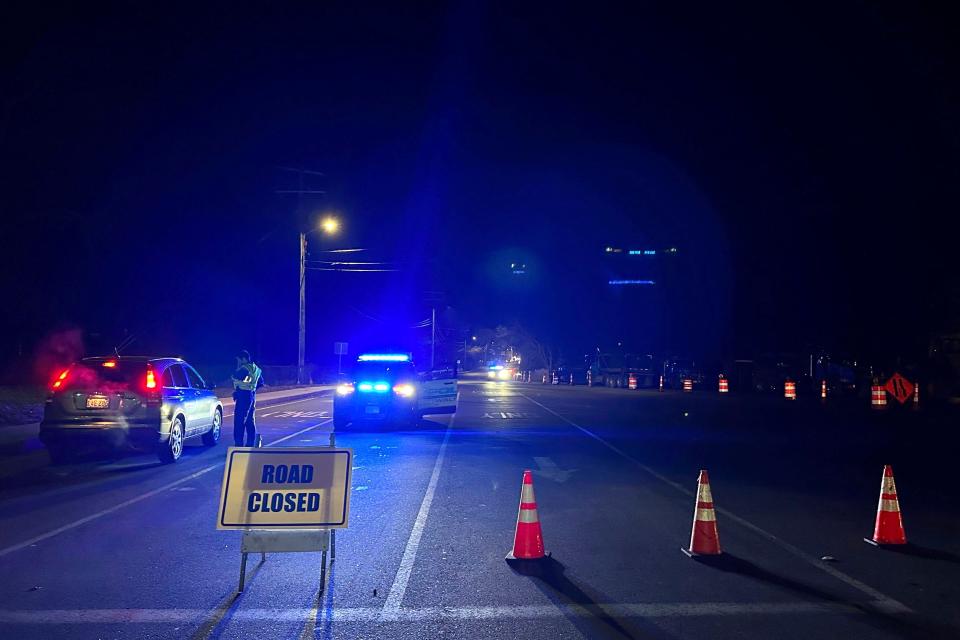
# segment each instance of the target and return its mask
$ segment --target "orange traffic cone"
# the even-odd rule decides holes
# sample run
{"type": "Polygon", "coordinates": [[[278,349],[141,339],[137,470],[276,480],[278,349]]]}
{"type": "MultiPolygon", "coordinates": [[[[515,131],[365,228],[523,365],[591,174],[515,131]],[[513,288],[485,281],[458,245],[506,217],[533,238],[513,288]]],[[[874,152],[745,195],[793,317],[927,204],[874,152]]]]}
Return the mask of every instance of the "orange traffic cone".
{"type": "Polygon", "coordinates": [[[717,555],[721,553],[716,522],[716,518],[707,470],[701,470],[698,481],[697,499],[689,549],[681,550],[690,557],[702,555],[717,555]]]}
{"type": "Polygon", "coordinates": [[[515,534],[515,540],[512,550],[505,556],[508,562],[518,560],[543,560],[547,555],[544,549],[543,537],[537,511],[531,471],[526,469],[523,474],[520,503],[515,534]]]}
{"type": "Polygon", "coordinates": [[[901,545],[907,543],[903,524],[891,465],[885,465],[883,474],[874,534],[872,539],[864,538],[865,542],[875,545],[901,545]]]}

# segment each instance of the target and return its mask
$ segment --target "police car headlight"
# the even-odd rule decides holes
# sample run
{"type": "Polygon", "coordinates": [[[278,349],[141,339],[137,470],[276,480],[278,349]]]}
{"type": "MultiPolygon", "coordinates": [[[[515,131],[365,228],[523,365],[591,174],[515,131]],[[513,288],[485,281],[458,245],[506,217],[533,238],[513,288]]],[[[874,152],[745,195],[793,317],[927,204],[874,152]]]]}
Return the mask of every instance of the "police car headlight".
{"type": "Polygon", "coordinates": [[[345,396],[350,394],[354,392],[354,386],[351,384],[339,384],[336,389],[337,394],[341,396],[345,396]]]}
{"type": "Polygon", "coordinates": [[[402,397],[408,398],[413,396],[415,393],[415,387],[410,384],[398,384],[393,387],[394,393],[402,397]]]}

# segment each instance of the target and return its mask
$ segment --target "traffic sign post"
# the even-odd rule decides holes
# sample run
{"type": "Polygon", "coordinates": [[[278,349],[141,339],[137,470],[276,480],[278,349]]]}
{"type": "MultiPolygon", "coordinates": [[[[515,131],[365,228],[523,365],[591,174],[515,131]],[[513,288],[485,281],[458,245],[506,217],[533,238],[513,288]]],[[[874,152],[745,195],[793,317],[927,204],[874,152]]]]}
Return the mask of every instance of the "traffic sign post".
{"type": "Polygon", "coordinates": [[[216,528],[228,530],[238,529],[243,530],[239,592],[244,590],[248,553],[261,553],[261,562],[265,561],[267,552],[321,552],[320,591],[325,589],[328,549],[331,564],[335,557],[335,529],[348,527],[353,450],[335,448],[335,435],[330,433],[330,447],[295,447],[274,449],[235,447],[228,448],[216,528]]]}
{"type": "Polygon", "coordinates": [[[338,356],[338,375],[342,374],[342,357],[348,353],[348,342],[334,342],[334,354],[338,356]]]}
{"type": "Polygon", "coordinates": [[[913,397],[915,385],[899,373],[894,373],[883,388],[901,404],[904,404],[913,397]]]}

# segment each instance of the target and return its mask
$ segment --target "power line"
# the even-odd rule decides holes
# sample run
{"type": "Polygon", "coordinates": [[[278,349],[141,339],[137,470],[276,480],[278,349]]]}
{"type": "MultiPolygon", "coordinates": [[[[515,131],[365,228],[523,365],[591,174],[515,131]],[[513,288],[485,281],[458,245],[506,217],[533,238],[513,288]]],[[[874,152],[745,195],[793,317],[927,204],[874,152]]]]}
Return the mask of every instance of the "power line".
{"type": "Polygon", "coordinates": [[[401,269],[367,269],[345,268],[336,268],[314,267],[307,267],[307,270],[318,271],[350,272],[397,272],[401,269]]]}
{"type": "Polygon", "coordinates": [[[362,262],[332,261],[312,260],[308,260],[308,263],[313,264],[319,264],[335,266],[340,265],[347,265],[351,266],[362,265],[381,265],[398,264],[391,262],[362,262]]]}

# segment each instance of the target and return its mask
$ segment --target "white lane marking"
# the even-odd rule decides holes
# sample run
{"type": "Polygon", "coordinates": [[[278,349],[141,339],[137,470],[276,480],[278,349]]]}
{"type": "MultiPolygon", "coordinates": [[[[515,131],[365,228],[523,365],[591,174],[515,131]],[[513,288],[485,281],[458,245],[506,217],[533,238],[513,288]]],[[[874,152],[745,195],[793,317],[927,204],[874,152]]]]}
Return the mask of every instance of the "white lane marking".
{"type": "Polygon", "coordinates": [[[0,557],[2,557],[75,528],[136,503],[169,490],[184,483],[197,478],[223,465],[224,461],[206,467],[183,478],[164,485],[157,489],[144,493],[115,505],[24,541],[0,550],[0,557]]]}
{"type": "MultiPolygon", "coordinates": [[[[891,613],[911,613],[911,609],[902,603],[872,587],[840,571],[745,519],[723,508],[714,506],[714,510],[726,518],[759,535],[812,566],[828,574],[865,594],[881,605],[884,610],[891,613]]],[[[611,450],[657,479],[690,497],[695,497],[695,492],[669,479],[594,433],[528,396],[523,397],[599,442],[611,450]]]]}
{"type": "Polygon", "coordinates": [[[281,438],[272,441],[264,446],[268,447],[293,438],[306,432],[321,426],[332,422],[332,418],[329,418],[320,422],[297,431],[281,438]]]}
{"type": "Polygon", "coordinates": [[[385,619],[393,619],[393,614],[399,610],[409,581],[422,535],[425,527],[434,496],[454,420],[456,414],[451,414],[447,429],[444,435],[426,491],[408,540],[393,583],[384,604],[382,611],[385,619]]]}
{"type": "MultiPolygon", "coordinates": [[[[164,492],[201,476],[224,465],[225,460],[201,469],[187,476],[166,484],[156,489],[146,492],[115,505],[84,517],[19,543],[0,549],[0,557],[10,554],[100,518],[164,492]]],[[[297,436],[303,433],[333,421],[329,419],[273,441],[265,445],[269,447],[297,436]]]]}
{"type": "MultiPolygon", "coordinates": [[[[519,619],[558,618],[572,616],[589,618],[604,615],[616,617],[669,618],[720,616],[816,614],[840,614],[845,615],[863,613],[858,607],[834,603],[790,602],[756,603],[705,602],[700,603],[602,603],[589,606],[573,603],[560,605],[529,605],[402,608],[392,611],[391,620],[412,621],[519,619]]],[[[205,609],[131,609],[96,609],[0,610],[0,623],[32,625],[181,623],[208,615],[205,609]]],[[[238,609],[231,614],[232,622],[268,621],[297,622],[312,614],[314,608],[268,608],[238,609]]],[[[329,611],[333,622],[374,622],[382,619],[382,609],[372,607],[333,608],[329,611]]]]}
{"type": "MultiPolygon", "coordinates": [[[[324,392],[317,392],[317,394],[312,396],[286,402],[271,404],[255,410],[259,412],[273,409],[277,407],[311,401],[322,400],[328,398],[332,398],[332,396],[325,395],[324,392]]],[[[232,413],[225,413],[223,418],[231,417],[235,414],[232,413]]],[[[262,418],[265,414],[260,414],[262,418]]]]}
{"type": "MultiPolygon", "coordinates": [[[[80,482],[64,487],[60,487],[39,493],[22,495],[9,498],[10,501],[21,501],[26,500],[35,501],[54,496],[82,489],[89,489],[117,479],[113,476],[107,476],[93,479],[85,482],[80,482]]],[[[270,405],[261,409],[257,409],[258,412],[280,406],[313,400],[323,399],[328,396],[318,395],[296,400],[270,405]]],[[[223,416],[224,419],[234,416],[230,413],[223,416]]],[[[6,502],[5,500],[0,500],[0,504],[6,502]]],[[[65,472],[61,475],[68,475],[69,472],[65,472]]],[[[265,417],[266,414],[261,414],[260,417],[265,417]]]]}

